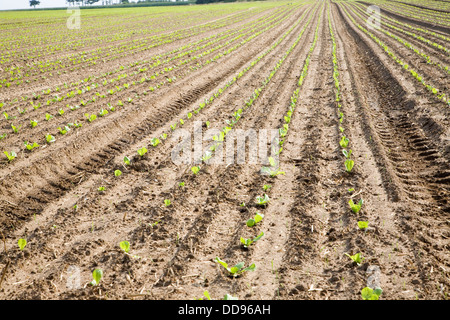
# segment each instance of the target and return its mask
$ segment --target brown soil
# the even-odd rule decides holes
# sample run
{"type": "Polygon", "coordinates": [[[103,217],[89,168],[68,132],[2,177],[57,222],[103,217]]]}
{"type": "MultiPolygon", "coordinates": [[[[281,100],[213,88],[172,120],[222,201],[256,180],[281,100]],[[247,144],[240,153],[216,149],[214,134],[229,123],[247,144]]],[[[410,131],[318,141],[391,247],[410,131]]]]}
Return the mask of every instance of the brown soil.
{"type": "MultiPolygon", "coordinates": [[[[2,158],[0,167],[0,229],[5,245],[0,254],[1,299],[192,299],[202,297],[205,290],[216,300],[228,293],[241,299],[361,299],[361,292],[375,272],[383,292],[381,299],[447,299],[450,283],[449,239],[450,235],[450,109],[422,87],[395,63],[374,41],[355,26],[342,9],[344,5],[330,2],[331,23],[335,33],[344,120],[340,125],[333,76],[332,42],[329,31],[327,1],[290,8],[281,2],[279,7],[257,13],[249,20],[230,23],[229,30],[238,30],[246,23],[266,16],[281,22],[213,63],[206,62],[219,52],[203,57],[166,74],[180,79],[154,91],[143,94],[152,83],[137,84],[127,91],[119,93],[48,121],[43,120],[46,113],[55,114],[57,106],[45,106],[11,121],[25,124],[18,134],[12,134],[10,121],[2,120],[0,133],[8,132],[7,138],[0,141],[1,150],[21,150],[11,163],[2,158]],[[276,129],[282,126],[318,24],[318,38],[280,156],[280,165],[285,174],[272,178],[259,174],[261,164],[201,165],[201,172],[194,176],[189,165],[177,165],[171,159],[171,153],[178,142],[169,126],[184,118],[183,130],[207,132],[206,121],[213,128],[222,129],[236,110],[242,107],[293,44],[305,26],[304,34],[251,107],[243,111],[242,117],[233,129],[276,129]],[[186,115],[215,93],[284,35],[302,17],[302,21],[268,54],[198,114],[189,119],[186,115]],[[83,113],[96,113],[107,104],[138,96],[134,101],[89,124],[83,113]],[[255,262],[256,270],[234,278],[227,275],[224,268],[213,260],[218,256],[231,266],[242,261],[247,266],[255,262]],[[340,144],[342,124],[350,141],[355,167],[350,174],[346,172],[340,144]],[[272,186],[267,192],[271,200],[265,208],[257,206],[255,200],[266,184],[272,186]],[[58,134],[55,128],[75,120],[84,124],[65,135],[58,134]],[[264,236],[247,250],[240,245],[240,238],[254,237],[264,231],[264,236]],[[253,228],[248,228],[245,222],[257,212],[264,213],[264,219],[253,228]],[[348,201],[364,199],[363,209],[357,215],[350,210],[348,201]],[[95,268],[102,268],[104,276],[98,286],[90,286],[95,268]],[[150,140],[164,133],[169,136],[159,146],[151,147],[150,140]],[[345,255],[359,253],[364,257],[362,265],[356,265],[345,255]],[[23,140],[40,143],[38,150],[24,151],[23,140]],[[79,287],[70,287],[72,271],[77,270],[81,281],[79,287]],[[357,221],[370,221],[367,232],[359,230],[357,221]],[[46,144],[43,138],[49,132],[57,138],[53,144],[46,144]],[[125,240],[131,244],[128,255],[118,245],[125,240]],[[16,241],[27,238],[27,246],[20,252],[16,241]],[[149,152],[141,158],[135,151],[145,145],[149,152]],[[39,125],[32,129],[29,120],[39,118],[39,125]],[[124,155],[131,159],[132,166],[123,165],[124,155]],[[123,173],[119,178],[113,175],[119,168],[123,173]],[[171,206],[164,206],[164,199],[171,199],[171,206]]],[[[378,36],[401,58],[431,79],[435,74],[431,66],[424,65],[406,49],[379,32],[378,36]]],[[[202,34],[142,52],[140,59],[145,60],[228,29],[207,29],[202,34]]],[[[112,71],[139,58],[134,56],[96,67],[92,74],[112,71]]],[[[436,83],[448,89],[449,76],[439,73],[436,83]]],[[[2,90],[1,99],[22,94],[2,90]]],[[[64,104],[74,105],[81,99],[78,95],[64,104]]],[[[430,49],[433,54],[444,61],[449,59],[430,49]]],[[[80,97],[90,99],[95,90],[80,97]]],[[[91,75],[78,74],[74,81],[91,75]]],[[[33,92],[36,88],[25,88],[23,92],[33,92]]],[[[132,80],[122,78],[120,85],[132,80]]],[[[224,44],[226,39],[212,45],[224,44]]]]}

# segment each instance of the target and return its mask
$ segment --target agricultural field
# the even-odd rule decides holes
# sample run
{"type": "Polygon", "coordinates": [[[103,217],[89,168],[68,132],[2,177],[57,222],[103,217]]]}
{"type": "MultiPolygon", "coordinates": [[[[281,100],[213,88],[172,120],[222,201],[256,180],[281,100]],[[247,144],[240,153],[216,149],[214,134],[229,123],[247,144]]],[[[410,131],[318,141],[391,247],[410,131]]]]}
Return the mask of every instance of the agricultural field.
{"type": "Polygon", "coordinates": [[[278,300],[393,299],[448,300],[450,283],[450,1],[416,0],[382,1],[294,0],[135,8],[82,9],[79,14],[65,10],[0,11],[0,299],[110,299],[189,300],[200,299],[278,300]]]}

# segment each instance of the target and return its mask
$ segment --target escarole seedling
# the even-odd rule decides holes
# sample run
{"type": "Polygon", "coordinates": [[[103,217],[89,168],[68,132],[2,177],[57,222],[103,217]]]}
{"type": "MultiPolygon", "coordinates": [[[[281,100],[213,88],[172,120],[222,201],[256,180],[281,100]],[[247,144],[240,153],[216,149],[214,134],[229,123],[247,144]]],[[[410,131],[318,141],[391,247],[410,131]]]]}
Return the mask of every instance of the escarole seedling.
{"type": "Polygon", "coordinates": [[[35,148],[39,147],[40,145],[35,142],[33,144],[29,144],[26,140],[24,143],[24,144],[27,150],[31,151],[32,150],[35,148]]]}
{"type": "Polygon", "coordinates": [[[119,243],[120,248],[126,253],[128,253],[130,248],[130,243],[127,241],[123,241],[119,243]]]}
{"type": "Polygon", "coordinates": [[[23,251],[23,250],[27,244],[27,243],[26,239],[22,239],[22,238],[18,240],[18,245],[20,250],[23,251]]]}
{"type": "Polygon", "coordinates": [[[341,147],[343,148],[347,148],[349,141],[349,139],[344,136],[343,136],[340,141],[340,143],[339,141],[341,147]]]}
{"type": "Polygon", "coordinates": [[[356,204],[353,202],[353,199],[350,199],[348,203],[349,203],[349,205],[353,212],[357,214],[360,211],[363,204],[363,199],[359,199],[361,200],[356,204]]]}
{"type": "Polygon", "coordinates": [[[361,254],[359,253],[354,254],[356,255],[350,255],[346,253],[344,254],[346,255],[354,262],[358,265],[360,265],[361,264],[363,259],[365,258],[361,257],[361,254]]]}
{"type": "Polygon", "coordinates": [[[256,201],[259,206],[263,206],[267,205],[270,200],[267,194],[263,194],[265,195],[263,197],[259,196],[256,197],[256,201]]]}
{"type": "Polygon", "coordinates": [[[280,174],[285,175],[285,172],[278,170],[278,165],[274,158],[273,157],[269,157],[269,159],[270,167],[262,167],[261,170],[261,174],[267,174],[271,176],[269,177],[274,177],[280,174]]]}
{"type": "Polygon", "coordinates": [[[354,161],[350,159],[347,159],[345,162],[346,171],[349,173],[351,172],[354,166],[354,161]]]}
{"type": "Polygon", "coordinates": [[[218,257],[216,257],[215,262],[219,263],[221,265],[234,277],[236,277],[240,275],[246,271],[254,271],[255,269],[255,265],[254,263],[248,267],[246,268],[244,268],[244,262],[241,262],[230,268],[229,268],[227,263],[223,261],[218,257]]]}
{"type": "Polygon", "coordinates": [[[103,271],[100,269],[95,269],[92,274],[93,280],[90,284],[94,286],[98,285],[100,282],[103,276],[103,271]]]}
{"type": "Polygon", "coordinates": [[[382,293],[382,289],[380,288],[376,288],[375,290],[369,287],[365,287],[365,288],[361,290],[361,295],[363,300],[378,300],[382,293]]]}
{"type": "Polygon", "coordinates": [[[10,153],[6,151],[4,151],[4,153],[8,159],[9,163],[10,162],[16,158],[17,156],[17,154],[13,151],[10,152],[10,153]]]}
{"type": "Polygon", "coordinates": [[[257,213],[253,219],[248,219],[246,223],[246,224],[248,227],[252,227],[261,221],[262,221],[262,220],[264,216],[263,214],[257,213]]]}
{"type": "Polygon", "coordinates": [[[240,242],[242,243],[245,248],[247,248],[253,243],[259,240],[264,234],[262,231],[258,236],[252,239],[251,238],[247,239],[246,239],[242,237],[240,238],[240,242]]]}
{"type": "Polygon", "coordinates": [[[145,147],[141,147],[143,148],[137,150],[137,152],[141,157],[145,155],[148,151],[145,147]]]}
{"type": "Polygon", "coordinates": [[[153,147],[155,147],[160,144],[161,141],[157,138],[152,138],[150,142],[153,147]]]}
{"type": "Polygon", "coordinates": [[[367,221],[358,221],[358,224],[357,222],[359,229],[367,231],[368,226],[369,222],[367,221]]]}

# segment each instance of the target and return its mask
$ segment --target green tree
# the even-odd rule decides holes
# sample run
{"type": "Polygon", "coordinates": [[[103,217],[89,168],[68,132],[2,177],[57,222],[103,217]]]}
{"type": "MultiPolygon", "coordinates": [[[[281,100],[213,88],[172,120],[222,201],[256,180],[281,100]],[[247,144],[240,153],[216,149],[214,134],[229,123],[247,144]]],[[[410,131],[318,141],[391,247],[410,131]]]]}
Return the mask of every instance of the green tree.
{"type": "Polygon", "coordinates": [[[36,5],[40,5],[40,1],[34,0],[30,0],[29,2],[30,4],[30,8],[32,5],[35,9],[36,5]]]}

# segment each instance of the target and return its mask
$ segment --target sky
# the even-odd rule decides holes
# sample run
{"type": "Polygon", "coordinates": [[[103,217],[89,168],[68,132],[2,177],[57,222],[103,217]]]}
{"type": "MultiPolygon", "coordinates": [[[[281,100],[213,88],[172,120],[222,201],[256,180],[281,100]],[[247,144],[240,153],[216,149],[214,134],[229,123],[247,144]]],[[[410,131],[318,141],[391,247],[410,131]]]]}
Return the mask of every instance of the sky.
{"type": "MultiPolygon", "coordinates": [[[[29,2],[29,0],[0,0],[0,10],[24,9],[30,9],[29,2]]],[[[38,8],[61,7],[67,7],[65,0],[40,0],[40,5],[35,7],[38,8]]]]}

